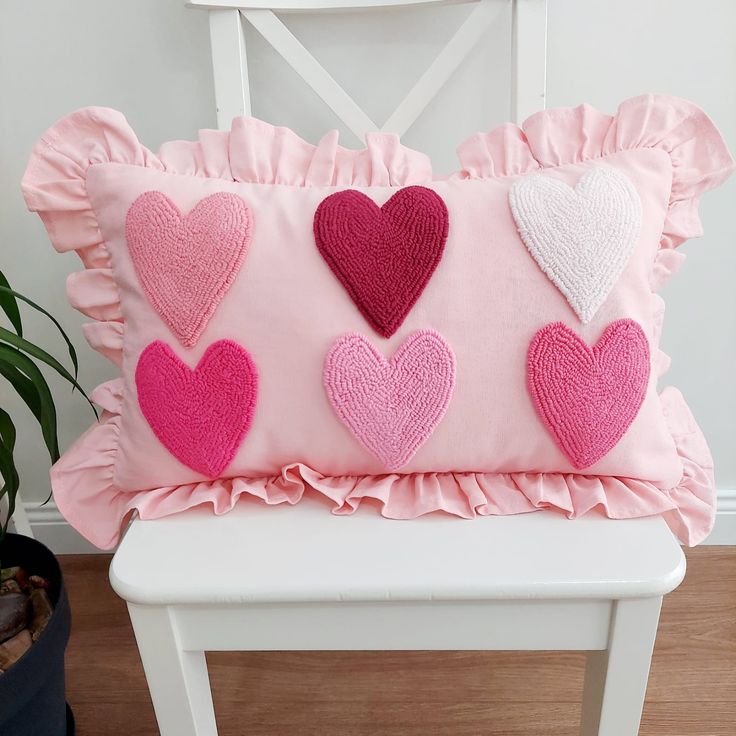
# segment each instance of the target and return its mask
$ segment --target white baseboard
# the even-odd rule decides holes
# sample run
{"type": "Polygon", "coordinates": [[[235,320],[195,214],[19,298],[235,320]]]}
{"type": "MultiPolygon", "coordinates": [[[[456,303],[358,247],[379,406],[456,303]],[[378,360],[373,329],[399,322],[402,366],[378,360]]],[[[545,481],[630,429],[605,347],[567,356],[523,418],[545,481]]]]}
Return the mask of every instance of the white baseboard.
{"type": "Polygon", "coordinates": [[[81,536],[63,517],[55,504],[50,500],[47,504],[41,505],[37,502],[24,502],[23,506],[35,538],[39,540],[57,554],[98,554],[102,552],[81,536]]]}
{"type": "Polygon", "coordinates": [[[732,545],[736,544],[736,489],[719,489],[717,493],[718,501],[716,519],[714,528],[704,544],[713,545],[732,545]]]}
{"type": "MultiPolygon", "coordinates": [[[[43,506],[33,502],[24,502],[24,507],[35,536],[57,554],[79,554],[100,553],[100,551],[78,534],[63,518],[57,507],[51,502],[43,506]]],[[[714,530],[704,543],[708,545],[736,545],[736,489],[719,489],[718,494],[718,506],[714,530]]]]}

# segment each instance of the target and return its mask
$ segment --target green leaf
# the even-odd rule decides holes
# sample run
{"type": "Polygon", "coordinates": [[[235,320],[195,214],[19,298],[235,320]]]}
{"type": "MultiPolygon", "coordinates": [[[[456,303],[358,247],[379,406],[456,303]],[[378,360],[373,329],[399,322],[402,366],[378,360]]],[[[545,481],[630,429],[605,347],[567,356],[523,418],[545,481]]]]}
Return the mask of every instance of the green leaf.
{"type": "Polygon", "coordinates": [[[13,364],[9,362],[4,358],[0,358],[0,374],[8,380],[24,402],[39,421],[41,416],[41,404],[38,391],[32,381],[13,364]]]}
{"type": "Polygon", "coordinates": [[[0,341],[4,341],[20,350],[50,366],[60,375],[80,391],[92,408],[96,416],[98,416],[95,408],[86,393],[76,380],[57,359],[39,347],[4,328],[0,327],[0,341]]]}
{"type": "Polygon", "coordinates": [[[59,458],[56,411],[52,395],[44,376],[32,360],[14,348],[0,343],[0,363],[3,367],[3,375],[14,377],[8,379],[39,421],[43,437],[53,463],[59,458]],[[31,401],[27,401],[24,392],[30,392],[31,387],[36,391],[36,398],[31,401]],[[16,381],[18,372],[22,373],[30,382],[16,381]]]}
{"type": "Polygon", "coordinates": [[[19,310],[15,297],[15,293],[10,289],[9,282],[1,270],[0,272],[0,307],[6,315],[14,328],[17,334],[22,337],[23,333],[22,324],[19,310]]]}
{"type": "Polygon", "coordinates": [[[19,476],[15,465],[12,448],[7,445],[4,439],[0,439],[0,473],[3,479],[3,484],[0,488],[0,499],[7,494],[8,500],[8,511],[5,519],[0,521],[0,541],[7,531],[10,520],[15,510],[16,498],[20,484],[19,476]]]}
{"type": "MultiPolygon", "coordinates": [[[[10,296],[11,298],[20,299],[50,319],[56,327],[66,343],[71,361],[74,368],[74,378],[78,379],[78,358],[74,346],[58,321],[49,312],[22,294],[13,290],[5,283],[0,280],[0,301],[5,297],[10,296]]],[[[18,335],[22,337],[22,332],[17,329],[18,335]]],[[[17,319],[21,320],[19,314],[17,319]]],[[[15,305],[15,299],[12,300],[15,305]]]]}
{"type": "Polygon", "coordinates": [[[0,408],[0,441],[4,442],[6,447],[12,452],[15,446],[16,434],[16,430],[11,417],[4,409],[0,408]]]}

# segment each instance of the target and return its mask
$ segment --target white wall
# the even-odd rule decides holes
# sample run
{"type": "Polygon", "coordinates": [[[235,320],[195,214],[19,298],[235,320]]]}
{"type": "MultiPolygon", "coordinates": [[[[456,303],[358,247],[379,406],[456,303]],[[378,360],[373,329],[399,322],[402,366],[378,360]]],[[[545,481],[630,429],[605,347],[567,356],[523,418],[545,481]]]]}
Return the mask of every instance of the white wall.
{"type": "MultiPolygon", "coordinates": [[[[0,5],[0,264],[16,287],[45,304],[67,325],[80,353],[82,383],[90,388],[113,375],[112,366],[86,346],[78,328],[84,319],[67,306],[63,279],[80,266],[74,255],[60,256],[52,251],[39,220],[26,212],[18,186],[31,145],[53,121],[81,105],[107,105],[123,110],[142,141],[152,149],[168,138],[193,138],[200,127],[215,127],[206,13],[185,8],[182,0],[76,0],[72,3],[38,0],[0,5]]],[[[734,151],[736,137],[736,2],[727,0],[550,0],[549,106],[572,105],[585,101],[611,113],[623,98],[649,91],[675,94],[695,101],[713,117],[734,151]]],[[[664,293],[669,305],[663,345],[673,358],[673,367],[666,378],[683,389],[716,454],[719,487],[736,489],[736,383],[733,379],[736,355],[736,220],[734,214],[736,179],[705,199],[701,212],[708,235],[684,246],[689,261],[664,293]]],[[[382,13],[333,14],[318,18],[288,16],[287,24],[347,88],[376,120],[383,121],[469,10],[454,6],[382,13]]],[[[405,138],[406,144],[433,154],[437,172],[455,170],[454,147],[469,133],[499,124],[508,117],[508,74],[510,13],[506,10],[447,90],[439,96],[405,138]]],[[[253,32],[248,34],[256,115],[275,123],[289,125],[312,142],[337,121],[253,32]]],[[[29,420],[21,425],[19,456],[26,499],[43,499],[48,493],[47,471],[38,432],[29,420]]],[[[88,407],[58,383],[62,443],[64,447],[91,422],[88,407]]],[[[28,319],[28,333],[45,345],[62,346],[42,320],[28,319]]],[[[351,134],[344,132],[343,145],[358,146],[351,134]]],[[[2,403],[9,392],[2,386],[2,403]]]]}

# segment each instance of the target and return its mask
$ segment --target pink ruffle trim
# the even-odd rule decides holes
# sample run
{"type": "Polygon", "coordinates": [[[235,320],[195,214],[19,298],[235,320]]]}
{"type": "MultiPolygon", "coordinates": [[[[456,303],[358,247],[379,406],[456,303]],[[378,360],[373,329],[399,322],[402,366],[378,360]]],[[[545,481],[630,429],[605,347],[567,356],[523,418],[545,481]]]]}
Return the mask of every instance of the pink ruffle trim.
{"type": "MultiPolygon", "coordinates": [[[[554,507],[574,517],[600,506],[612,519],[662,513],[675,532],[688,544],[698,543],[709,531],[714,513],[712,464],[704,441],[678,392],[667,388],[661,395],[683,463],[683,480],[675,489],[663,490],[639,480],[551,474],[443,474],[326,478],[301,464],[286,466],[278,477],[266,479],[235,479],[126,494],[111,486],[118,431],[119,381],[98,387],[94,398],[106,409],[101,422],[84,434],[51,471],[54,491],[59,506],[72,524],[101,548],[115,545],[120,523],[136,508],[144,518],[154,518],[210,501],[218,514],[230,509],[242,492],[257,496],[269,503],[296,502],[309,487],[334,501],[337,513],[351,513],[365,497],[381,502],[385,516],[408,518],[440,509],[460,516],[511,513],[554,507]]],[[[71,304],[94,320],[83,329],[89,344],[120,367],[124,332],[118,291],[111,274],[109,256],[86,193],[86,175],[91,166],[107,163],[125,164],[185,175],[293,186],[409,186],[433,181],[429,158],[403,146],[395,135],[376,133],[366,136],[366,149],[354,151],[339,147],[335,130],[313,146],[291,131],[250,118],[236,119],[230,132],[203,130],[196,142],[176,141],[164,144],[157,155],[142,146],[122,114],[107,108],[84,108],[57,122],[34,147],[22,185],[28,208],[39,213],[58,252],[76,250],[87,270],[69,277],[67,289],[71,304]]],[[[584,161],[631,149],[654,148],[669,154],[673,169],[669,208],[650,282],[655,293],[679,266],[684,257],[671,249],[702,232],[698,212],[699,195],[724,181],[735,165],[716,127],[698,107],[678,98],[647,95],[625,101],[612,117],[586,105],[542,111],[527,119],[521,128],[507,124],[487,133],[473,136],[458,148],[461,169],[450,178],[491,178],[521,175],[544,168],[584,161]]],[[[667,369],[668,359],[661,351],[653,360],[659,376],[667,369]]]]}
{"type": "Polygon", "coordinates": [[[120,491],[112,481],[118,435],[121,380],[117,379],[98,387],[92,398],[104,408],[103,419],[84,434],[51,469],[55,501],[67,520],[92,543],[106,550],[118,543],[122,523],[136,510],[142,519],[155,519],[208,503],[218,516],[231,510],[243,494],[259,498],[268,504],[297,503],[308,490],[322,495],[332,503],[334,514],[352,514],[365,499],[379,504],[384,518],[409,519],[440,510],[469,520],[477,515],[505,515],[552,508],[574,518],[598,508],[612,520],[662,514],[674,533],[686,544],[695,545],[707,536],[713,524],[714,484],[712,462],[707,445],[680,393],[671,387],[664,390],[660,397],[683,467],[683,476],[677,487],[662,491],[651,483],[636,479],[548,473],[440,473],[326,477],[302,463],[286,465],[279,475],[262,478],[232,478],[132,492],[120,491]]]}

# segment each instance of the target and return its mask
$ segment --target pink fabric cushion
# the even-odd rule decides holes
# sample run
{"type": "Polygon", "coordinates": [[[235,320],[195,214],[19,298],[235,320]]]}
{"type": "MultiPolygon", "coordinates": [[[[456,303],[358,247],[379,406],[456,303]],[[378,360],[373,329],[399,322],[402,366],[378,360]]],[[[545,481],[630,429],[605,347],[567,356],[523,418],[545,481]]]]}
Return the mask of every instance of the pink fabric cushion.
{"type": "Polygon", "coordinates": [[[378,500],[386,517],[409,518],[439,509],[465,518],[555,508],[573,517],[598,507],[614,519],[662,513],[683,541],[695,544],[711,530],[714,503],[712,464],[705,442],[679,392],[656,387],[669,362],[658,346],[664,305],[656,292],[682,261],[672,248],[700,233],[697,199],[732,173],[733,162],[717,130],[702,112],[686,101],[649,95],[626,101],[612,117],[586,106],[539,112],[518,128],[509,125],[473,137],[459,147],[460,170],[447,178],[434,180],[427,157],[403,147],[393,135],[369,134],[364,151],[342,149],[331,132],[313,147],[289,131],[249,118],[236,119],[230,132],[202,131],[197,143],[167,142],[156,156],[141,145],[120,113],[99,107],[81,110],[55,124],[35,147],[22,185],[29,208],[40,214],[58,251],[76,250],[86,269],[68,280],[70,302],[94,320],[84,328],[89,343],[119,366],[121,375],[93,392],[104,416],[51,469],[56,501],[71,523],[101,548],[115,545],[121,522],[134,510],[151,519],[207,502],[223,514],[245,493],[272,503],[297,503],[306,490],[326,496],[339,514],[353,512],[364,498],[378,500]],[[536,334],[568,336],[541,346],[536,334]]]}

